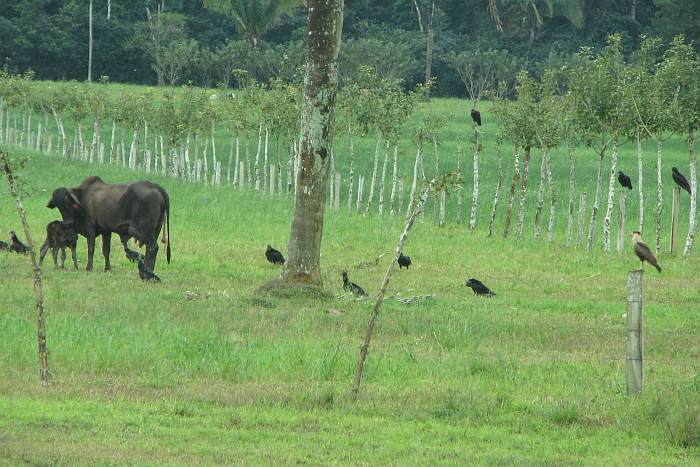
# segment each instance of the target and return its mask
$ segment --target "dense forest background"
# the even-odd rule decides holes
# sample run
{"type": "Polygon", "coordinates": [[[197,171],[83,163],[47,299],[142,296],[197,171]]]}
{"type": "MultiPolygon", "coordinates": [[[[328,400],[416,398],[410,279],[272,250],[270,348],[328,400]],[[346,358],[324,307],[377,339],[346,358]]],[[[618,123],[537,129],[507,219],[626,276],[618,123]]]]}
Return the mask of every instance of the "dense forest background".
{"type": "MultiPolygon", "coordinates": [[[[487,74],[494,81],[515,79],[516,72],[524,67],[537,76],[545,67],[571,64],[582,45],[600,50],[611,32],[621,33],[625,54],[637,49],[642,35],[658,36],[667,42],[680,32],[696,45],[700,42],[700,1],[689,0],[435,0],[346,0],[342,56],[341,81],[353,80],[362,73],[361,65],[373,66],[380,77],[401,78],[408,88],[425,81],[429,30],[433,41],[431,74],[436,80],[434,94],[445,96],[469,96],[466,84],[479,85],[463,73],[487,74]]],[[[136,84],[179,84],[190,82],[200,86],[234,86],[246,79],[298,81],[303,63],[306,13],[300,1],[250,0],[209,1],[195,0],[93,0],[93,47],[92,78],[136,84]],[[205,8],[204,4],[279,5],[283,14],[244,18],[243,23],[225,9],[205,8]]],[[[15,73],[34,72],[37,78],[55,80],[86,80],[89,60],[89,0],[0,0],[0,65],[15,73]]]]}

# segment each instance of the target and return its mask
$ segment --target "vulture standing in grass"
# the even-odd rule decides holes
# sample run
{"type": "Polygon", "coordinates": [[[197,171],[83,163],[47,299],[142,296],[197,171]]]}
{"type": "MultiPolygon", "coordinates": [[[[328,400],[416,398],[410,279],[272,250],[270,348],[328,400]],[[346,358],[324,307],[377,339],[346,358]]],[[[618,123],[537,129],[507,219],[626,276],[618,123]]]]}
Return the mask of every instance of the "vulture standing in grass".
{"type": "Polygon", "coordinates": [[[139,277],[144,281],[149,281],[160,282],[161,280],[155,273],[146,269],[143,259],[140,258],[137,260],[138,264],[139,277]]]}
{"type": "Polygon", "coordinates": [[[276,265],[285,265],[285,259],[281,252],[272,247],[268,243],[265,255],[269,262],[276,265]]]}
{"type": "Polygon", "coordinates": [[[401,252],[398,258],[398,262],[400,269],[404,266],[407,270],[412,263],[411,260],[412,259],[408,256],[403,255],[401,252]]]}
{"type": "Polygon", "coordinates": [[[3,241],[0,241],[0,251],[11,251],[10,246],[10,245],[3,241]]]}
{"type": "Polygon", "coordinates": [[[472,119],[477,125],[481,126],[482,122],[481,119],[481,115],[479,111],[475,109],[471,109],[471,113],[470,114],[472,119]]]}
{"type": "Polygon", "coordinates": [[[618,176],[618,180],[621,186],[622,186],[631,190],[633,189],[632,183],[630,177],[625,174],[621,171],[619,171],[618,176]]]}
{"type": "Polygon", "coordinates": [[[342,271],[343,285],[343,290],[350,292],[357,297],[362,297],[367,296],[366,292],[358,285],[354,283],[349,281],[348,275],[346,271],[342,271]]]}
{"type": "Polygon", "coordinates": [[[10,246],[11,251],[20,254],[27,254],[28,249],[19,239],[14,231],[11,231],[10,234],[12,242],[10,246]]]}
{"type": "Polygon", "coordinates": [[[691,189],[689,183],[685,177],[680,172],[676,167],[672,167],[672,176],[677,185],[691,194],[691,189]]]}
{"type": "Polygon", "coordinates": [[[661,272],[661,268],[658,263],[657,260],[647,245],[641,241],[641,233],[638,231],[634,231],[632,235],[632,240],[634,244],[634,249],[635,253],[640,260],[642,264],[646,261],[647,262],[656,268],[659,273],[661,272]]]}
{"type": "Polygon", "coordinates": [[[465,286],[469,287],[473,290],[474,294],[484,296],[491,297],[496,296],[487,286],[477,279],[472,278],[465,282],[465,286]]]}

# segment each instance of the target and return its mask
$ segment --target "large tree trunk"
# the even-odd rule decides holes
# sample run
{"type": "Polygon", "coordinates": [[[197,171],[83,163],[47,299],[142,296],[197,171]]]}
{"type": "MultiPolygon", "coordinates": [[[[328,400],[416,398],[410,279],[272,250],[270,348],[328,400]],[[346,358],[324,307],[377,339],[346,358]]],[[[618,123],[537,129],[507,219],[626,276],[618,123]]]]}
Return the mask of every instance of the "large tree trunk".
{"type": "Polygon", "coordinates": [[[509,192],[509,196],[508,203],[506,209],[504,223],[504,238],[508,238],[511,221],[513,205],[517,184],[520,178],[520,163],[519,159],[520,157],[519,148],[516,147],[514,154],[514,173],[512,179],[511,186],[509,192]]]}
{"type": "Polygon", "coordinates": [[[525,148],[525,153],[523,161],[522,174],[521,186],[520,201],[518,215],[518,222],[516,226],[516,238],[520,239],[522,236],[524,224],[527,192],[527,188],[529,169],[529,164],[531,156],[531,149],[529,146],[525,148]]]}
{"type": "Polygon", "coordinates": [[[697,212],[697,166],[694,131],[690,129],[688,136],[687,142],[689,150],[689,168],[691,192],[689,220],[689,228],[683,255],[688,255],[692,250],[696,233],[697,227],[696,210],[697,212]]]}
{"type": "Polygon", "coordinates": [[[599,207],[599,201],[602,182],[602,165],[606,147],[606,145],[603,145],[600,151],[599,155],[597,173],[596,190],[594,200],[589,227],[587,242],[587,249],[589,252],[592,248],[595,236],[595,229],[597,222],[597,218],[599,207]]]}
{"type": "Polygon", "coordinates": [[[300,160],[301,164],[297,180],[299,187],[295,199],[295,205],[288,248],[288,257],[283,274],[283,280],[288,283],[322,285],[320,265],[320,253],[323,228],[323,217],[327,191],[330,149],[332,145],[332,126],[337,88],[337,66],[343,19],[343,0],[308,0],[308,39],[307,68],[304,86],[304,103],[302,113],[302,135],[300,160]]]}
{"type": "Polygon", "coordinates": [[[617,171],[618,145],[617,138],[616,136],[612,142],[611,167],[609,180],[608,195],[606,214],[604,219],[603,236],[603,243],[604,251],[609,252],[611,251],[611,226],[615,197],[615,187],[617,171]]]}

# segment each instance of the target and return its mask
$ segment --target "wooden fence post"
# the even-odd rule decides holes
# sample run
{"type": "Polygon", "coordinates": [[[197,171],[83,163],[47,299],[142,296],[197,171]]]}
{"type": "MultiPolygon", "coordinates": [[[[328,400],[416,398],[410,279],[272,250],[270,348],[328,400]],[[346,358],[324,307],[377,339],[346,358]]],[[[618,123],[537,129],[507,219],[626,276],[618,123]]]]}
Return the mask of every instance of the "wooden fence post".
{"type": "Polygon", "coordinates": [[[619,191],[619,219],[617,241],[617,252],[621,253],[624,247],[625,229],[625,208],[627,191],[619,191]]]}
{"type": "Polygon", "coordinates": [[[634,395],[642,392],[644,384],[643,359],[643,297],[642,288],[643,270],[634,270],[628,272],[627,289],[627,336],[626,359],[627,391],[629,395],[634,395]]]}
{"type": "Polygon", "coordinates": [[[577,231],[577,235],[576,248],[579,248],[583,240],[584,234],[584,226],[586,206],[586,192],[580,192],[579,203],[578,222],[577,231]]]}
{"type": "Polygon", "coordinates": [[[680,214],[680,187],[673,187],[672,206],[672,224],[671,229],[670,248],[670,252],[673,256],[676,254],[677,243],[678,239],[678,230],[680,214]]]}

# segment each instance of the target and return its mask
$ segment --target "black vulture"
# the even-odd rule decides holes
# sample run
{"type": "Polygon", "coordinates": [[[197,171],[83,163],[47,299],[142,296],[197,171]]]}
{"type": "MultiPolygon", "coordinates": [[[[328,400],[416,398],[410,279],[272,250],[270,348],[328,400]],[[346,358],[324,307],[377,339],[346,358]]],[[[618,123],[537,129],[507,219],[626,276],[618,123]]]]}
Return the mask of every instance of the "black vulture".
{"type": "Polygon", "coordinates": [[[481,126],[482,122],[481,119],[481,115],[479,111],[475,109],[471,109],[471,113],[470,114],[472,119],[477,125],[481,126]]]}
{"type": "Polygon", "coordinates": [[[285,259],[281,252],[273,248],[268,243],[265,255],[267,260],[273,264],[277,265],[277,264],[281,265],[285,265],[285,259]]]}
{"type": "Polygon", "coordinates": [[[677,185],[691,194],[691,189],[689,183],[685,177],[680,172],[676,167],[672,167],[672,176],[677,185]]]}
{"type": "Polygon", "coordinates": [[[160,282],[161,280],[155,273],[146,269],[145,264],[143,260],[139,258],[137,261],[138,265],[139,277],[144,281],[149,281],[160,282]]]}
{"type": "Polygon", "coordinates": [[[633,188],[632,183],[630,177],[625,174],[621,171],[619,171],[618,174],[618,180],[621,186],[625,187],[632,191],[633,188]]]}
{"type": "Polygon", "coordinates": [[[128,260],[132,263],[141,260],[142,262],[145,258],[142,254],[138,252],[125,247],[125,253],[128,260]]]}
{"type": "Polygon", "coordinates": [[[403,255],[401,252],[398,258],[398,262],[400,269],[404,267],[408,269],[411,264],[412,264],[411,260],[412,259],[408,256],[403,255]]]}
{"type": "Polygon", "coordinates": [[[647,245],[641,241],[641,233],[638,231],[634,231],[632,235],[632,240],[634,244],[634,249],[635,253],[640,260],[642,264],[646,261],[655,267],[660,274],[661,268],[658,263],[657,260],[647,245]]]}
{"type": "Polygon", "coordinates": [[[476,295],[480,295],[492,297],[496,295],[485,285],[477,279],[472,278],[465,282],[465,286],[470,287],[476,295]]]}
{"type": "Polygon", "coordinates": [[[350,292],[357,297],[362,297],[367,296],[366,292],[358,285],[354,283],[349,281],[348,275],[346,271],[342,271],[343,285],[343,290],[350,292]]]}
{"type": "Polygon", "coordinates": [[[10,245],[3,241],[0,241],[0,251],[11,251],[10,246],[10,245]]]}
{"type": "Polygon", "coordinates": [[[11,230],[10,234],[12,242],[10,246],[10,250],[16,253],[21,254],[27,254],[28,249],[18,238],[15,232],[11,230]]]}

